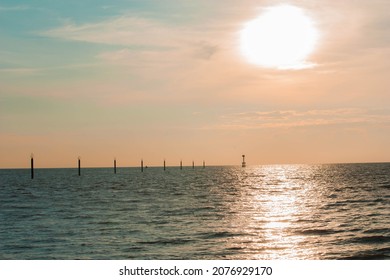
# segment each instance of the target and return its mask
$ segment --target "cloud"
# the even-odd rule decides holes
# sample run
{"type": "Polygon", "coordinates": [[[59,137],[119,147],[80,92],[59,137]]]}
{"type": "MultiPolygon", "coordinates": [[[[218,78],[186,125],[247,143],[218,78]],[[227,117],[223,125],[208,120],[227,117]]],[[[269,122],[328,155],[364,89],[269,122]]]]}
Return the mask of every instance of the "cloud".
{"type": "Polygon", "coordinates": [[[116,17],[100,22],[82,24],[68,23],[61,27],[40,32],[40,35],[59,39],[120,46],[125,47],[142,48],[151,48],[161,50],[174,49],[179,47],[193,45],[198,48],[202,56],[209,57],[217,51],[217,47],[208,41],[212,38],[211,30],[200,30],[194,27],[183,26],[164,23],[157,20],[132,15],[116,17]]]}
{"type": "Polygon", "coordinates": [[[64,65],[47,67],[24,67],[4,68],[0,68],[0,73],[22,75],[26,75],[43,74],[58,70],[71,70],[83,68],[89,68],[97,66],[97,64],[68,64],[64,65]]]}
{"type": "Polygon", "coordinates": [[[35,74],[41,72],[42,70],[38,68],[0,68],[0,73],[6,73],[15,74],[28,75],[35,74]]]}
{"type": "Polygon", "coordinates": [[[373,53],[381,55],[383,58],[388,57],[390,37],[389,20],[390,3],[388,1],[376,0],[367,2],[361,1],[352,4],[350,1],[323,1],[321,9],[312,10],[318,22],[318,27],[321,31],[321,37],[318,52],[314,55],[321,65],[324,65],[330,68],[343,68],[349,71],[354,68],[367,68],[378,63],[374,60],[370,60],[373,53]]]}
{"type": "Polygon", "coordinates": [[[41,35],[68,40],[81,41],[85,42],[111,45],[128,46],[143,46],[166,47],[173,47],[176,45],[177,39],[172,33],[172,29],[162,25],[158,22],[152,20],[139,17],[127,17],[123,16],[96,23],[90,23],[79,25],[73,23],[69,23],[61,27],[42,32],[41,35]]]}
{"type": "Polygon", "coordinates": [[[78,41],[87,43],[98,44],[107,46],[106,50],[95,56],[101,60],[109,62],[111,64],[129,64],[134,65],[133,61],[152,61],[156,64],[168,63],[169,64],[182,64],[189,61],[185,59],[196,60],[212,60],[219,54],[230,50],[236,47],[231,35],[236,31],[232,25],[222,21],[211,20],[208,22],[199,22],[195,24],[175,24],[164,21],[129,14],[104,20],[99,22],[80,24],[69,22],[60,27],[40,32],[39,35],[69,41],[78,41]]]}
{"type": "Polygon", "coordinates": [[[15,11],[19,11],[31,9],[28,6],[24,5],[20,5],[18,6],[10,6],[8,7],[4,6],[0,6],[0,12],[15,11]]]}
{"type": "Polygon", "coordinates": [[[212,56],[218,52],[219,48],[217,45],[213,45],[206,42],[198,42],[200,43],[196,44],[197,48],[196,48],[194,53],[195,57],[202,59],[206,59],[207,60],[212,58],[212,56]]]}
{"type": "Polygon", "coordinates": [[[167,67],[174,62],[174,58],[180,56],[180,51],[172,52],[168,51],[148,50],[141,50],[135,51],[131,49],[127,48],[123,48],[115,51],[111,51],[103,52],[97,55],[97,58],[111,64],[124,65],[132,66],[138,68],[143,68],[152,65],[161,64],[163,63],[164,67],[167,67]]]}
{"type": "Polygon", "coordinates": [[[380,110],[370,110],[358,108],[340,108],[342,109],[322,110],[315,110],[299,111],[295,110],[275,111],[270,111],[248,112],[225,115],[220,117],[220,123],[212,127],[214,129],[250,129],[273,128],[311,127],[318,126],[341,125],[366,124],[380,124],[388,126],[390,125],[390,114],[388,111],[380,110]]]}

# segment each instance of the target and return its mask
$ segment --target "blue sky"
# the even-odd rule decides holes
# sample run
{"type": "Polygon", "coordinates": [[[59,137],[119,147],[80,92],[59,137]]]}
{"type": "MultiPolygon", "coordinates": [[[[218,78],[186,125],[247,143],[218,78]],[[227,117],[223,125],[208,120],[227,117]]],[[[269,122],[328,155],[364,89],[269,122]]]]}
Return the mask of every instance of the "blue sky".
{"type": "Polygon", "coordinates": [[[235,164],[240,162],[241,154],[248,153],[248,162],[253,164],[272,163],[389,161],[390,152],[386,145],[390,139],[389,53],[390,49],[390,3],[386,1],[332,1],[328,0],[312,1],[253,1],[177,1],[5,1],[0,1],[0,167],[24,167],[31,152],[38,156],[42,167],[72,166],[73,159],[80,155],[92,166],[106,166],[115,155],[125,165],[136,165],[141,157],[151,165],[158,165],[163,157],[176,164],[181,158],[189,162],[206,160],[212,164],[235,164]],[[245,23],[261,14],[266,8],[281,4],[297,5],[313,18],[321,36],[317,47],[309,59],[317,66],[297,71],[266,69],[247,62],[239,51],[239,34],[245,23]]]}

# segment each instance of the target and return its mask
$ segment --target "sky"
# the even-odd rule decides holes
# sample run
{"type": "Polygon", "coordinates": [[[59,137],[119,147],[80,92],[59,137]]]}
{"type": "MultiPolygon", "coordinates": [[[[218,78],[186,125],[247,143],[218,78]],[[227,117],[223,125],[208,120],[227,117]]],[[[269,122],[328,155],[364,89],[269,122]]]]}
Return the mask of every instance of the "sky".
{"type": "Polygon", "coordinates": [[[267,1],[256,0],[192,1],[172,0],[58,1],[40,0],[32,1],[0,0],[0,168],[27,168],[33,152],[36,167],[75,167],[80,156],[85,167],[111,166],[115,156],[119,166],[138,166],[141,159],[149,166],[161,165],[165,158],[168,165],[193,164],[201,165],[204,159],[208,165],[239,165],[245,153],[248,165],[261,164],[375,162],[390,162],[390,0],[325,0],[267,1]],[[299,69],[272,69],[249,63],[240,50],[240,33],[247,22],[256,18],[268,8],[278,5],[292,5],[301,9],[311,18],[319,34],[315,49],[308,58],[312,66],[299,69]]]}

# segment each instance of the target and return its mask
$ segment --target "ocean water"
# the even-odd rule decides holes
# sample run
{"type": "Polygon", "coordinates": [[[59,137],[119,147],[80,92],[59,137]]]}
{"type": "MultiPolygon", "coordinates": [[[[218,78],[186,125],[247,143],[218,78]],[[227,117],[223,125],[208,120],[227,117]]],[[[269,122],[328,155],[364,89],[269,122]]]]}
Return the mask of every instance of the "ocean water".
{"type": "Polygon", "coordinates": [[[145,169],[142,174],[139,168],[119,168],[116,175],[111,168],[83,169],[80,178],[76,169],[37,169],[32,181],[28,169],[0,170],[0,259],[257,259],[270,260],[285,259],[289,260],[302,259],[390,259],[390,163],[374,164],[290,165],[271,165],[242,167],[186,167],[181,170],[177,167],[145,169]]]}

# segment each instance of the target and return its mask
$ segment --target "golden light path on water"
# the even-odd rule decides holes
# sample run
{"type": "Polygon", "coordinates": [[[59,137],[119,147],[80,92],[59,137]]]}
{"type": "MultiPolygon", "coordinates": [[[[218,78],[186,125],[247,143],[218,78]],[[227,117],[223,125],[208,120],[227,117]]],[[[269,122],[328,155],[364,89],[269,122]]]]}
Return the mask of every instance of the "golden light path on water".
{"type": "Polygon", "coordinates": [[[245,247],[246,253],[242,258],[247,259],[316,259],[319,254],[314,246],[308,247],[304,245],[310,236],[298,234],[296,223],[305,222],[305,217],[310,216],[311,206],[319,204],[317,191],[315,186],[305,183],[302,177],[310,177],[311,170],[298,165],[280,166],[263,166],[246,170],[242,176],[246,176],[244,186],[237,202],[231,204],[231,212],[238,213],[230,222],[230,227],[244,234],[231,240],[229,246],[239,248],[245,247]]]}

